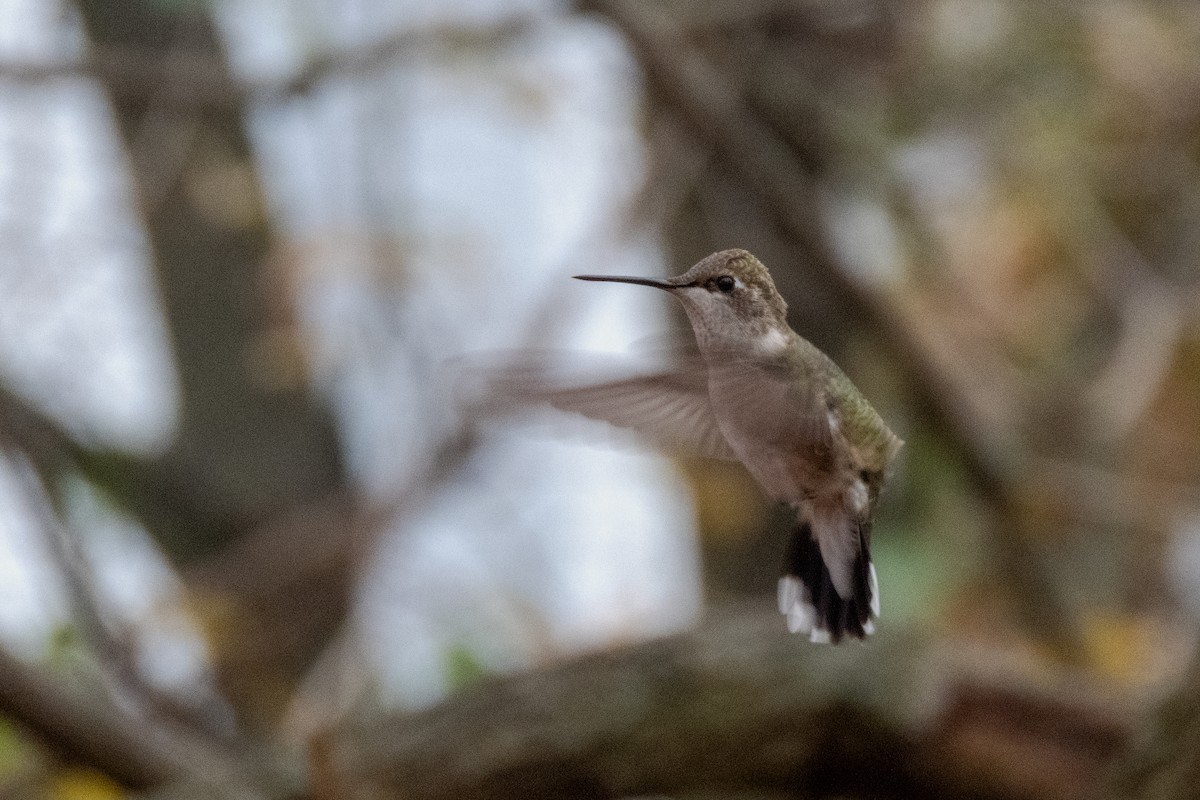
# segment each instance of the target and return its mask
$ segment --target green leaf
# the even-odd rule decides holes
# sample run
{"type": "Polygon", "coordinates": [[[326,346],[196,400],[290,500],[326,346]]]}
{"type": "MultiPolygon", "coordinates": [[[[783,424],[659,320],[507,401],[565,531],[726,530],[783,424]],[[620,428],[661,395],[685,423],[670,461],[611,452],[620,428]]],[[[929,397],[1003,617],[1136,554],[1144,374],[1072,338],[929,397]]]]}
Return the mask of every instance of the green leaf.
{"type": "Polygon", "coordinates": [[[469,648],[461,644],[455,644],[448,649],[444,657],[444,667],[447,684],[451,692],[457,691],[467,686],[472,685],[488,675],[489,671],[486,667],[469,648]]]}

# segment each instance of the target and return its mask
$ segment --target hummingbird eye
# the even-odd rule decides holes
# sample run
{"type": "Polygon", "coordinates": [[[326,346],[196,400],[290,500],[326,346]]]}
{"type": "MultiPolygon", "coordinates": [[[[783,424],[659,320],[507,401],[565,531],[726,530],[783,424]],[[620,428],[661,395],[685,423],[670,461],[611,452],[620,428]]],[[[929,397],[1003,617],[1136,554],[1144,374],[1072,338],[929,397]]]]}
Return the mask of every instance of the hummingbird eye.
{"type": "Polygon", "coordinates": [[[733,291],[736,285],[736,281],[733,277],[726,275],[722,275],[715,279],[715,287],[724,293],[729,293],[733,291]]]}

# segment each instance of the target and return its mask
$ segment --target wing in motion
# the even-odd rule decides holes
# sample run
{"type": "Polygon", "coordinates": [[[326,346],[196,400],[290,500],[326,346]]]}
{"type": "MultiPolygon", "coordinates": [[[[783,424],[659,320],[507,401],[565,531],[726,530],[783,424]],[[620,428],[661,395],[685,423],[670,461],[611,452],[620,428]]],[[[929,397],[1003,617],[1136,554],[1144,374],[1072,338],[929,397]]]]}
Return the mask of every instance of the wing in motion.
{"type": "Polygon", "coordinates": [[[709,400],[707,374],[702,364],[688,365],[662,372],[581,385],[558,382],[543,369],[502,370],[490,383],[492,391],[524,403],[544,403],[563,410],[632,430],[665,448],[710,458],[738,460],[720,430],[709,400]]]}
{"type": "Polygon", "coordinates": [[[643,376],[576,388],[543,388],[539,393],[540,397],[554,407],[630,429],[663,446],[717,459],[738,460],[721,432],[709,401],[706,378],[701,372],[698,377],[688,370],[643,376]]]}

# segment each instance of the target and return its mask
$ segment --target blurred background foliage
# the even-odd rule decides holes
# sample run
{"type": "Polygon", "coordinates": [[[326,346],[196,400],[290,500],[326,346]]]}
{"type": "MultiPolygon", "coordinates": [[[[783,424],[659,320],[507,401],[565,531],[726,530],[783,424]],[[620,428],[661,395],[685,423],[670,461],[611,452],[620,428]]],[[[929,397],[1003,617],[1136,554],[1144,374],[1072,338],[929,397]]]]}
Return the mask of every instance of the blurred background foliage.
{"type": "Polygon", "coordinates": [[[978,797],[982,798],[1193,797],[1200,755],[1200,674],[1192,660],[1200,602],[1200,9],[1190,2],[966,0],[614,0],[421,3],[304,0],[0,0],[0,796],[73,799],[129,797],[978,797]],[[487,387],[465,387],[454,365],[464,353],[547,348],[616,350],[681,322],[661,299],[593,290],[566,280],[578,272],[676,274],[711,251],[750,248],[770,266],[798,331],[835,357],[907,442],[880,511],[874,546],[884,596],[880,635],[863,648],[820,649],[785,635],[771,598],[788,522],[738,466],[657,453],[624,437],[547,416],[489,414],[487,387]]]}

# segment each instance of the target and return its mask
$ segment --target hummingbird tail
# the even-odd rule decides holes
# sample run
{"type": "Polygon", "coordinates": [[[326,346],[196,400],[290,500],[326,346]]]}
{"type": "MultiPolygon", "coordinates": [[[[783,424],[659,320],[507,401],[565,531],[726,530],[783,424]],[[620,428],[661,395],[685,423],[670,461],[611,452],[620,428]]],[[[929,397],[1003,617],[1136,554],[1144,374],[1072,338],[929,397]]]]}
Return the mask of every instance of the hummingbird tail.
{"type": "Polygon", "coordinates": [[[779,605],[781,613],[787,616],[789,629],[794,633],[808,633],[811,641],[821,643],[837,643],[844,637],[862,639],[874,632],[873,619],[879,615],[877,579],[874,566],[870,558],[867,536],[860,534],[860,543],[852,570],[852,592],[847,599],[838,593],[809,522],[801,520],[793,530],[786,553],[784,571],[779,583],[779,605]]]}

